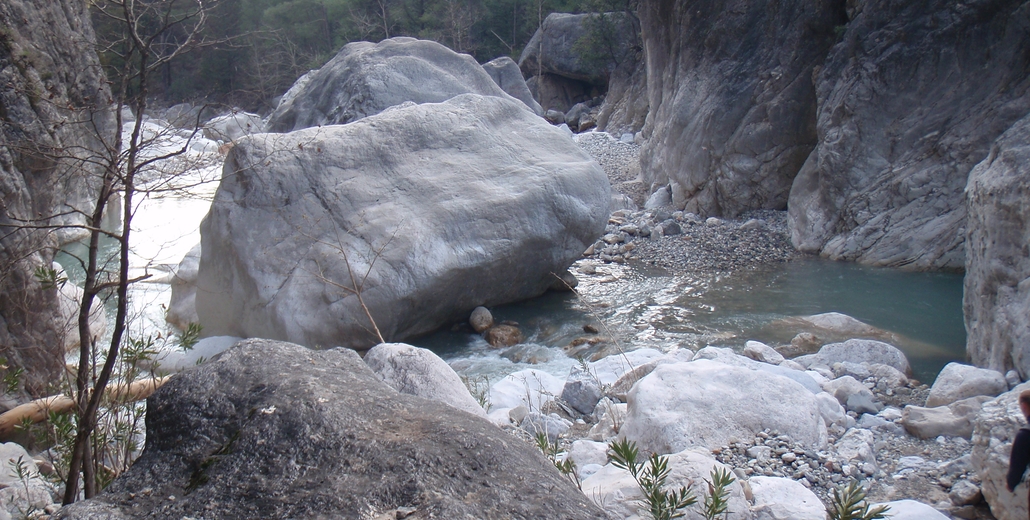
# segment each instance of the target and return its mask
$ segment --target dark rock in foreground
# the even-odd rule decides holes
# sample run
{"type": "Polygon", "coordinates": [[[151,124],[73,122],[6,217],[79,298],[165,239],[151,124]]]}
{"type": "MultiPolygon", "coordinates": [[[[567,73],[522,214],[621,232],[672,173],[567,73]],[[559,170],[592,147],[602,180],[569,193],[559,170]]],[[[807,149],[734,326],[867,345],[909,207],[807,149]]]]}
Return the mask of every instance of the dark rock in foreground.
{"type": "Polygon", "coordinates": [[[296,345],[265,340],[247,340],[225,353],[219,361],[178,375],[148,400],[148,447],[133,467],[95,499],[62,509],[58,519],[108,518],[372,518],[397,511],[413,512],[404,518],[493,519],[559,519],[604,518],[604,514],[552,467],[536,449],[477,417],[441,403],[399,394],[379,381],[354,352],[344,349],[313,351],[296,345]]]}

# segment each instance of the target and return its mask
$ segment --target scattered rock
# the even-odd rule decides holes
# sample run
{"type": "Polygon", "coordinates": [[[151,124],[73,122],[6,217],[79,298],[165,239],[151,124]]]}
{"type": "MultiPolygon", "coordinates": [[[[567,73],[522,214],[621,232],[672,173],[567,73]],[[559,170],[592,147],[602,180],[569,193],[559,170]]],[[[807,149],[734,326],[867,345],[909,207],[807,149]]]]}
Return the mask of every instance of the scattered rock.
{"type": "Polygon", "coordinates": [[[994,397],[1008,390],[1008,385],[1002,373],[989,369],[983,369],[955,362],[947,364],[940,372],[933,384],[926,402],[926,407],[930,408],[949,404],[966,398],[978,396],[987,396],[994,397]]]}
{"type": "Polygon", "coordinates": [[[463,411],[485,418],[487,414],[471,394],[461,379],[448,364],[431,351],[405,344],[393,343],[383,343],[372,348],[364,356],[364,361],[379,379],[398,392],[441,402],[463,411]]]}
{"type": "Polygon", "coordinates": [[[474,309],[469,318],[469,323],[476,332],[481,334],[492,327],[494,323],[493,317],[490,311],[486,307],[479,306],[474,309]]]}
{"type": "Polygon", "coordinates": [[[494,347],[508,347],[524,342],[524,337],[520,329],[515,326],[502,324],[489,328],[484,335],[485,338],[490,345],[494,347]]]}

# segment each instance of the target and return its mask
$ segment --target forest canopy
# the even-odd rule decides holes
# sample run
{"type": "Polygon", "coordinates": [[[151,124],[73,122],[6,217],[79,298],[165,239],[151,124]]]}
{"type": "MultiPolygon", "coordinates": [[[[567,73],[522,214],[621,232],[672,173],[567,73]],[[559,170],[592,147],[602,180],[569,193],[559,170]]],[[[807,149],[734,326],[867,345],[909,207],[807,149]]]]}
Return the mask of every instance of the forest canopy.
{"type": "MultiPolygon", "coordinates": [[[[301,74],[325,64],[345,43],[362,40],[376,42],[389,37],[408,36],[437,41],[456,51],[470,54],[481,63],[500,56],[509,56],[516,60],[544,18],[552,12],[600,12],[632,9],[633,0],[218,0],[214,13],[206,22],[206,39],[219,42],[188,59],[173,60],[161,72],[150,92],[166,104],[203,98],[235,105],[249,110],[262,111],[270,109],[273,99],[284,92],[301,74]]],[[[95,14],[94,23],[101,46],[101,58],[105,65],[118,67],[116,49],[103,50],[105,41],[116,41],[120,35],[110,34],[119,28],[95,14]]],[[[174,6],[176,0],[156,0],[174,6]]]]}

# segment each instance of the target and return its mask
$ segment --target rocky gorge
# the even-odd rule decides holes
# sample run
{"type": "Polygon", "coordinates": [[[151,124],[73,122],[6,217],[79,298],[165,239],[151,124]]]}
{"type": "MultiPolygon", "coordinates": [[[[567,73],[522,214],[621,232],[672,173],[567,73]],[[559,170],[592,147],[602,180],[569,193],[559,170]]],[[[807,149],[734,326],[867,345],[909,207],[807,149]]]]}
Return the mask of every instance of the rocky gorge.
{"type": "MultiPolygon", "coordinates": [[[[226,155],[218,188],[200,231],[200,246],[177,268],[170,310],[180,325],[199,320],[205,335],[192,352],[157,362],[160,370],[179,372],[148,401],[146,451],[99,498],[61,509],[58,518],[176,517],[531,518],[638,517],[639,489],[629,473],[609,463],[607,442],[623,438],[670,460],[672,486],[691,485],[699,495],[713,466],[735,475],[729,498],[733,518],[825,518],[831,488],[861,479],[874,502],[889,502],[897,518],[1023,518],[1026,507],[1001,485],[1010,441],[1021,419],[1013,401],[1026,377],[1025,167],[1028,7],[1024,2],[991,0],[920,6],[891,2],[683,3],[643,0],[638,11],[641,55],[626,54],[624,68],[585,72],[561,59],[569,42],[546,34],[591,19],[591,15],[550,17],[520,60],[484,66],[435,42],[405,38],[347,44],[326,66],[299,79],[269,118],[235,112],[208,122],[204,134],[226,155]],[[842,315],[798,317],[821,323],[846,323],[834,339],[797,334],[791,343],[728,348],[718,342],[658,349],[644,342],[593,350],[563,378],[535,369],[510,374],[476,397],[438,355],[400,342],[465,320],[476,307],[494,307],[589,281],[604,264],[649,265],[673,271],[731,272],[793,260],[806,253],[893,267],[965,270],[969,365],[949,364],[930,386],[912,380],[911,364],[888,335],[842,315]],[[525,439],[543,432],[576,464],[576,487],[525,439]],[[529,85],[514,71],[519,65],[538,74],[529,85]]],[[[45,214],[61,202],[44,189],[35,201],[24,171],[61,172],[29,163],[16,144],[8,146],[10,198],[25,193],[45,214]]],[[[25,338],[3,343],[10,361],[28,366],[41,385],[64,361],[25,338]]],[[[11,515],[23,506],[54,512],[45,484],[6,476],[11,515]]],[[[37,123],[12,108],[33,106],[29,87],[9,89],[3,117],[31,127],[37,123]]],[[[11,85],[43,76],[14,62],[25,58],[8,39],[11,85]]],[[[32,266],[53,260],[37,250],[7,280],[29,286],[32,266]]],[[[38,21],[56,14],[8,2],[4,16],[38,21]]],[[[37,323],[17,315],[41,302],[1,313],[11,323],[37,323]]],[[[5,209],[9,220],[24,219],[26,204],[5,209]]],[[[14,258],[24,253],[7,236],[3,251],[14,258]]],[[[67,103],[94,96],[71,93],[67,103]]]]}

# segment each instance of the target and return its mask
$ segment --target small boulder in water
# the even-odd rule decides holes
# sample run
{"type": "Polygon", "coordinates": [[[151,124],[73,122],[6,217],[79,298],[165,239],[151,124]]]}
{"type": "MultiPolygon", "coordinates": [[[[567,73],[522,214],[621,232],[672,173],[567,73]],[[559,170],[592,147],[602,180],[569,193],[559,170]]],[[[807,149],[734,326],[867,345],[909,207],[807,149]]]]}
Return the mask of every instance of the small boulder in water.
{"type": "Polygon", "coordinates": [[[496,347],[508,347],[524,342],[524,336],[517,326],[502,324],[490,328],[485,334],[485,338],[490,345],[496,347]]]}
{"type": "Polygon", "coordinates": [[[491,312],[485,307],[479,306],[474,309],[469,319],[469,323],[477,333],[482,333],[492,327],[494,322],[491,312]]]}

